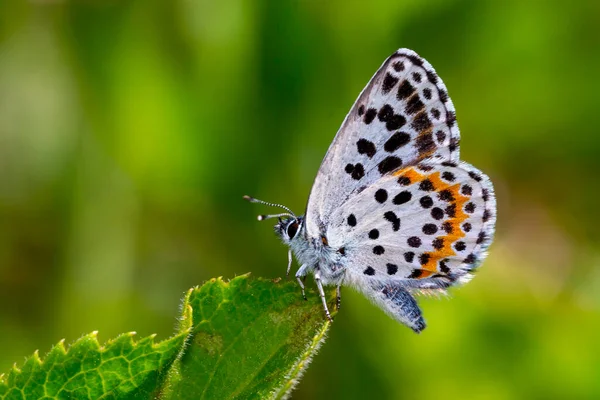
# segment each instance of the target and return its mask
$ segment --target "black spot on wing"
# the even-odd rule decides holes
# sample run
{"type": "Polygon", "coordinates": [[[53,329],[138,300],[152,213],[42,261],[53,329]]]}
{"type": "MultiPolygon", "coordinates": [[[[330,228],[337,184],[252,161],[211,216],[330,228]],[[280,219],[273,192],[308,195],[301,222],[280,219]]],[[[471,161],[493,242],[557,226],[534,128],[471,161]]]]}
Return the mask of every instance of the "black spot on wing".
{"type": "Polygon", "coordinates": [[[465,242],[461,241],[457,241],[454,246],[457,251],[464,251],[466,249],[466,245],[465,242]]]}
{"type": "Polygon", "coordinates": [[[436,135],[436,140],[437,138],[438,143],[442,144],[444,141],[446,137],[446,135],[443,131],[439,130],[438,130],[435,135],[436,135]]]}
{"type": "Polygon", "coordinates": [[[394,231],[398,231],[400,227],[400,220],[394,212],[390,211],[389,211],[385,213],[384,214],[384,219],[392,223],[392,228],[394,231]]]}
{"type": "Polygon", "coordinates": [[[433,199],[429,196],[423,196],[419,201],[422,208],[428,209],[429,208],[433,206],[433,199]]]}
{"type": "Polygon", "coordinates": [[[434,207],[431,211],[431,215],[433,219],[437,220],[441,220],[444,216],[444,212],[441,208],[437,207],[434,207]]]}
{"type": "Polygon", "coordinates": [[[454,137],[450,139],[449,149],[450,151],[454,151],[458,148],[460,140],[458,138],[454,137]]]}
{"type": "Polygon", "coordinates": [[[404,80],[400,85],[398,89],[397,96],[396,96],[398,100],[403,100],[411,96],[412,96],[415,91],[414,87],[408,80],[404,80]]]}
{"type": "Polygon", "coordinates": [[[463,260],[463,263],[470,264],[474,264],[477,260],[477,258],[475,254],[471,253],[463,260]]]}
{"type": "Polygon", "coordinates": [[[454,111],[448,111],[446,117],[446,122],[448,127],[452,127],[456,122],[456,115],[454,111]]]}
{"type": "Polygon", "coordinates": [[[394,152],[400,148],[404,146],[410,142],[410,136],[407,132],[398,131],[389,138],[384,145],[384,150],[387,152],[394,152]]]}
{"type": "Polygon", "coordinates": [[[402,176],[398,178],[398,183],[403,186],[407,186],[411,184],[411,181],[409,177],[405,176],[402,176]]]}
{"type": "Polygon", "coordinates": [[[476,207],[476,205],[472,202],[470,202],[465,205],[464,210],[468,213],[473,213],[475,211],[476,207]]]}
{"type": "Polygon", "coordinates": [[[406,124],[406,120],[405,117],[400,114],[393,114],[386,122],[386,130],[391,131],[399,129],[406,124]]]}
{"type": "Polygon", "coordinates": [[[452,224],[448,221],[447,221],[442,224],[442,229],[448,234],[452,234],[453,230],[453,228],[452,224]]]}
{"type": "Polygon", "coordinates": [[[422,67],[423,65],[423,59],[413,54],[407,54],[409,55],[405,55],[414,65],[422,67]]]}
{"type": "Polygon", "coordinates": [[[357,222],[356,218],[354,214],[350,214],[347,218],[347,222],[349,226],[353,227],[356,226],[357,222]]]}
{"type": "Polygon", "coordinates": [[[480,182],[482,179],[481,175],[478,174],[472,171],[471,171],[468,173],[471,178],[478,182],[480,182]]]}
{"type": "Polygon", "coordinates": [[[450,268],[447,265],[447,261],[446,259],[439,261],[439,267],[440,271],[446,273],[450,272],[450,268]]]}
{"type": "Polygon", "coordinates": [[[379,237],[379,230],[375,229],[373,229],[369,232],[368,237],[373,240],[380,238],[379,237]]]}
{"type": "Polygon", "coordinates": [[[396,72],[400,72],[404,70],[405,68],[405,66],[403,62],[401,61],[397,61],[399,62],[395,62],[392,66],[393,68],[396,72]]]}
{"type": "Polygon", "coordinates": [[[420,269],[414,269],[408,277],[408,278],[412,279],[416,279],[420,277],[422,274],[422,270],[420,269]]]}
{"type": "Polygon", "coordinates": [[[445,211],[447,215],[451,218],[455,218],[456,216],[456,204],[454,203],[455,204],[451,204],[445,208],[445,211]]]}
{"type": "Polygon", "coordinates": [[[482,218],[483,222],[487,222],[491,216],[491,212],[490,211],[486,209],[487,210],[484,210],[483,216],[482,218]]]}
{"type": "Polygon", "coordinates": [[[412,128],[419,132],[426,130],[432,127],[432,123],[427,114],[425,111],[422,111],[416,115],[411,125],[412,128]]]}
{"type": "Polygon", "coordinates": [[[377,115],[379,120],[383,122],[387,121],[394,115],[394,111],[391,105],[387,104],[384,104],[380,109],[377,115]]]}
{"type": "Polygon", "coordinates": [[[421,181],[419,185],[419,189],[423,191],[431,191],[435,190],[435,188],[431,180],[429,179],[425,179],[421,181]]]}
{"type": "Polygon", "coordinates": [[[364,123],[368,125],[368,124],[372,123],[372,122],[377,114],[377,110],[374,108],[369,108],[364,115],[363,122],[364,120],[364,123]]]}
{"type": "Polygon", "coordinates": [[[378,189],[375,194],[374,196],[376,201],[379,203],[383,204],[387,199],[388,198],[388,194],[386,190],[384,189],[378,189]]]}
{"type": "Polygon", "coordinates": [[[442,166],[451,167],[457,167],[457,163],[449,161],[445,161],[441,163],[442,166]]]}
{"type": "Polygon", "coordinates": [[[393,87],[397,84],[399,80],[398,78],[393,76],[389,73],[386,73],[382,86],[382,93],[385,94],[389,93],[393,87]]]}
{"type": "Polygon", "coordinates": [[[438,230],[437,225],[430,223],[423,225],[422,230],[423,233],[427,235],[432,235],[436,233],[437,233],[438,230]]]}
{"type": "Polygon", "coordinates": [[[432,241],[432,247],[437,250],[441,250],[442,249],[444,245],[444,241],[443,237],[438,237],[432,241]]]}
{"type": "Polygon", "coordinates": [[[350,164],[346,164],[345,169],[346,173],[350,174],[352,178],[356,180],[360,180],[364,175],[365,173],[363,165],[359,163],[355,164],[357,165],[350,164]]]}
{"type": "Polygon", "coordinates": [[[483,231],[481,231],[478,235],[478,237],[476,243],[479,244],[483,243],[487,237],[486,233],[483,231]]]}
{"type": "Polygon", "coordinates": [[[482,199],[487,202],[489,199],[489,190],[485,188],[483,189],[482,190],[482,199]]]}
{"type": "Polygon", "coordinates": [[[393,202],[394,204],[399,205],[405,204],[411,200],[412,196],[411,192],[407,191],[402,191],[394,197],[393,202]]]}
{"type": "Polygon", "coordinates": [[[440,91],[439,89],[439,94],[440,100],[444,103],[446,103],[448,100],[448,96],[447,92],[441,89],[440,91]]]}
{"type": "Polygon", "coordinates": [[[454,196],[450,190],[446,189],[441,191],[438,194],[438,196],[440,200],[448,202],[453,201],[455,200],[454,196]]]}
{"type": "Polygon", "coordinates": [[[410,97],[405,108],[405,112],[409,115],[415,114],[423,110],[424,106],[417,93],[414,94],[414,95],[410,97]]]}
{"type": "Polygon", "coordinates": [[[388,275],[392,275],[396,274],[398,270],[398,266],[394,264],[388,263],[386,264],[387,270],[388,275]]]}
{"type": "Polygon", "coordinates": [[[441,176],[442,176],[443,179],[449,182],[453,182],[455,179],[455,175],[452,173],[448,171],[444,171],[446,172],[443,172],[441,176]]]}
{"type": "Polygon", "coordinates": [[[357,141],[357,149],[360,155],[361,154],[365,154],[370,158],[372,158],[376,153],[376,148],[374,143],[370,141],[363,138],[362,138],[357,141]]]}
{"type": "Polygon", "coordinates": [[[426,73],[428,79],[431,83],[436,84],[437,84],[438,80],[438,76],[433,72],[429,70],[426,73]]]}
{"type": "Polygon", "coordinates": [[[427,131],[426,132],[418,136],[416,140],[416,146],[420,154],[422,155],[430,153],[434,151],[436,147],[432,134],[427,131]]]}
{"type": "Polygon", "coordinates": [[[407,244],[411,247],[416,248],[420,247],[422,242],[420,238],[415,236],[414,236],[407,238],[407,244]]]}
{"type": "Polygon", "coordinates": [[[381,174],[384,175],[399,168],[402,164],[402,160],[398,157],[394,156],[388,156],[378,164],[378,169],[381,174]]]}

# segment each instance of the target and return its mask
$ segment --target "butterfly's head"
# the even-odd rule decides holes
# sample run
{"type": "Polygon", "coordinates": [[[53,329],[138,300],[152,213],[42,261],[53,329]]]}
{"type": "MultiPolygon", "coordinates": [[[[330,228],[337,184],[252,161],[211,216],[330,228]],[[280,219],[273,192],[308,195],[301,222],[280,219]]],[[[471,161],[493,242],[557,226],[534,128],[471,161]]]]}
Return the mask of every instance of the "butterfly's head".
{"type": "Polygon", "coordinates": [[[281,239],[285,244],[289,244],[300,232],[303,226],[304,220],[302,216],[298,217],[294,216],[283,218],[279,218],[278,222],[275,226],[275,232],[281,239]]]}

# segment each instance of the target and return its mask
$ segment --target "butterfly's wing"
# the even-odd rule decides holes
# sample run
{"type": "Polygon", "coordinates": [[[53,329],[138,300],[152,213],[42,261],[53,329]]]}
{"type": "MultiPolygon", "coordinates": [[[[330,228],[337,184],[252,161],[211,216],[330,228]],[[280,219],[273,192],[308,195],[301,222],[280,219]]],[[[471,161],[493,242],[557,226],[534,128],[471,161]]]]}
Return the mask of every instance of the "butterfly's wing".
{"type": "Polygon", "coordinates": [[[409,292],[415,290],[444,289],[454,284],[469,281],[472,272],[486,256],[486,250],[493,238],[496,216],[496,200],[491,182],[485,175],[467,163],[466,162],[421,163],[417,166],[400,169],[380,179],[349,199],[332,213],[325,234],[333,248],[344,248],[345,284],[356,287],[398,320],[416,330],[421,324],[414,308],[404,293],[388,297],[384,291],[398,293],[403,289],[409,292]],[[403,307],[398,306],[396,298],[403,299],[403,307]],[[408,309],[409,315],[403,314],[408,309]]]}
{"type": "Polygon", "coordinates": [[[483,173],[465,163],[444,162],[443,164],[426,164],[399,170],[368,187],[333,212],[325,234],[333,248],[344,247],[345,263],[351,275],[358,280],[364,277],[387,280],[401,280],[406,287],[425,289],[442,288],[469,278],[469,274],[485,257],[485,251],[493,239],[496,209],[494,192],[491,182],[483,173]]]}
{"type": "Polygon", "coordinates": [[[435,159],[441,161],[459,162],[459,132],[456,122],[454,107],[448,96],[446,88],[431,65],[411,50],[400,49],[386,60],[367,85],[351,109],[331,145],[320,167],[308,201],[306,216],[306,229],[309,237],[318,237],[329,223],[329,217],[335,209],[357,191],[370,185],[396,169],[413,165],[425,160],[435,159]]]}

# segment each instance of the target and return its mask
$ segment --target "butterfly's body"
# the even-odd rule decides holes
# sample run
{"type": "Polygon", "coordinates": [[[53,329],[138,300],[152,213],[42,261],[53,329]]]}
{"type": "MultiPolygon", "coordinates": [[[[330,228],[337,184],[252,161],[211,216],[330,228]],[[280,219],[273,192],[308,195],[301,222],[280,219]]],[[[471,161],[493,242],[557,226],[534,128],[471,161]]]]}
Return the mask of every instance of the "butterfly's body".
{"type": "Polygon", "coordinates": [[[421,312],[411,293],[418,291],[442,290],[450,286],[468,281],[472,272],[486,256],[486,250],[493,238],[496,209],[494,192],[490,180],[477,169],[459,160],[459,134],[453,105],[441,80],[430,65],[411,50],[401,49],[386,60],[356,101],[325,156],[310,194],[305,217],[297,217],[290,211],[276,226],[276,232],[291,249],[301,266],[296,274],[301,285],[301,277],[313,272],[328,316],[322,285],[351,286],[363,293],[394,318],[419,332],[426,327],[421,312]]]}
{"type": "Polygon", "coordinates": [[[299,269],[302,273],[298,276],[304,276],[309,273],[313,273],[318,270],[323,284],[328,285],[339,285],[343,284],[344,272],[343,256],[317,238],[308,238],[304,229],[303,229],[289,244],[300,265],[304,267],[299,269]]]}

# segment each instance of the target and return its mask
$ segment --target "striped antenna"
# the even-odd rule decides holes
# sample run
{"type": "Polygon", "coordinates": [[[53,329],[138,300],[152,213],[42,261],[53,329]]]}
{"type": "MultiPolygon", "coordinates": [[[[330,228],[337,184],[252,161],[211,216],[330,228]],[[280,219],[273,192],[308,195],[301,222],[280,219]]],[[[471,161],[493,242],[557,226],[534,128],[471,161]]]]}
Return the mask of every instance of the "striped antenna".
{"type": "Polygon", "coordinates": [[[257,199],[246,195],[242,197],[248,201],[252,203],[257,203],[269,206],[282,208],[288,212],[286,213],[275,214],[269,215],[259,215],[258,220],[260,221],[271,218],[276,218],[286,216],[290,217],[297,218],[295,214],[286,206],[280,204],[272,203],[257,199]]]}

